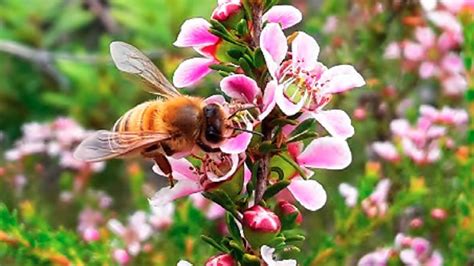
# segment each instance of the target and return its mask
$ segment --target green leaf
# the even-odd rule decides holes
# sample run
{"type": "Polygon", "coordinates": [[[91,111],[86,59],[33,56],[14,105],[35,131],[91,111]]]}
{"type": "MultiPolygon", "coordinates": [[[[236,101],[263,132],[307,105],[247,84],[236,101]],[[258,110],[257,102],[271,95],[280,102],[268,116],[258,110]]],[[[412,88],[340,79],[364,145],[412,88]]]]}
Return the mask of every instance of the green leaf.
{"type": "Polygon", "coordinates": [[[300,123],[292,132],[290,136],[291,137],[293,137],[303,133],[306,131],[314,128],[316,124],[316,120],[312,118],[308,119],[307,119],[300,123]]]}
{"type": "Polygon", "coordinates": [[[205,235],[201,235],[201,239],[210,245],[215,248],[219,251],[226,253],[230,251],[229,250],[223,246],[218,243],[213,239],[212,238],[205,235]]]}
{"type": "Polygon", "coordinates": [[[280,181],[268,187],[264,193],[263,198],[265,200],[266,200],[272,197],[288,186],[291,182],[292,181],[286,180],[282,180],[284,181],[280,181]]]}
{"type": "Polygon", "coordinates": [[[235,217],[238,218],[238,213],[236,207],[236,206],[232,200],[228,195],[227,193],[219,189],[217,189],[210,192],[206,192],[202,194],[202,195],[210,200],[215,202],[228,211],[235,217]]]}
{"type": "Polygon", "coordinates": [[[226,219],[227,225],[230,233],[233,239],[239,243],[241,243],[242,239],[241,238],[240,230],[233,216],[228,213],[227,212],[226,219]]]}
{"type": "Polygon", "coordinates": [[[243,265],[254,266],[260,266],[260,260],[257,256],[250,254],[247,253],[243,255],[243,265]]]}
{"type": "Polygon", "coordinates": [[[270,171],[273,172],[277,173],[278,176],[278,180],[283,180],[285,176],[284,171],[279,167],[278,167],[274,166],[276,167],[271,167],[270,171]]]}

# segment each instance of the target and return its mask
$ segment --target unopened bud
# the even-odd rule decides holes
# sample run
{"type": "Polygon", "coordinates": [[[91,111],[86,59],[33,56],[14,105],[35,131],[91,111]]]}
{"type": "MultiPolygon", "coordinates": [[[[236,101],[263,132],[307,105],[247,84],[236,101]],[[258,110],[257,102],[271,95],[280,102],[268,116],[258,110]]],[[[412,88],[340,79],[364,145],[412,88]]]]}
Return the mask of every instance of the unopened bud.
{"type": "Polygon", "coordinates": [[[280,218],[282,225],[286,229],[292,228],[296,225],[300,225],[302,223],[303,219],[303,218],[300,211],[292,204],[287,201],[279,201],[276,209],[276,213],[280,218]],[[296,218],[293,216],[296,215],[296,218]]]}
{"type": "Polygon", "coordinates": [[[433,210],[432,208],[431,214],[432,218],[436,220],[445,220],[447,218],[447,214],[446,210],[445,210],[441,208],[434,208],[433,210]]]}
{"type": "Polygon", "coordinates": [[[236,264],[233,258],[230,254],[219,254],[221,255],[217,255],[210,258],[206,261],[205,266],[232,266],[236,265],[236,264]]]}
{"type": "Polygon", "coordinates": [[[411,220],[409,225],[410,225],[411,228],[416,229],[421,228],[423,225],[423,220],[420,218],[415,218],[411,220]]]}
{"type": "Polygon", "coordinates": [[[242,221],[244,233],[248,241],[249,241],[253,248],[258,248],[262,245],[266,244],[272,240],[280,231],[281,227],[281,223],[279,217],[268,209],[257,205],[256,205],[251,208],[244,211],[243,216],[243,221],[242,221]]]}

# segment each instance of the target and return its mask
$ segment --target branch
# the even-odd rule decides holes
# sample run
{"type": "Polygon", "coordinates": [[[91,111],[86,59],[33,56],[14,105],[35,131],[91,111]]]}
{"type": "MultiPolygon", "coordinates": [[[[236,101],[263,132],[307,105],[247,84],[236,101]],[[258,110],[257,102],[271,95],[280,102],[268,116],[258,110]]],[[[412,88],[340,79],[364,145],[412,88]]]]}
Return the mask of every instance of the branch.
{"type": "MultiPolygon", "coordinates": [[[[11,55],[16,56],[36,64],[51,77],[62,87],[68,87],[68,80],[57,68],[55,64],[57,60],[64,60],[90,64],[112,64],[111,56],[99,54],[73,54],[61,52],[53,52],[42,49],[30,47],[14,41],[4,40],[0,40],[0,52],[6,53],[11,55]]],[[[162,50],[147,51],[145,53],[149,58],[154,59],[160,58],[164,54],[162,50]]]]}

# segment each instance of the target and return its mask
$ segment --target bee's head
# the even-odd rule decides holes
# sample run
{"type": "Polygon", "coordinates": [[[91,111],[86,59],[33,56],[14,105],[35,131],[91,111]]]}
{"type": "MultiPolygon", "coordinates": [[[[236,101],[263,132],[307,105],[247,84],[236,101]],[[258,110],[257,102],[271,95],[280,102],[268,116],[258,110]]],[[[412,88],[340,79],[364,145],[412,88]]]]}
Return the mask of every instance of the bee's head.
{"type": "Polygon", "coordinates": [[[204,120],[203,127],[201,131],[201,141],[205,144],[209,146],[214,147],[219,144],[224,140],[225,123],[226,117],[224,112],[221,106],[215,103],[211,103],[203,106],[203,116],[204,120]]]}

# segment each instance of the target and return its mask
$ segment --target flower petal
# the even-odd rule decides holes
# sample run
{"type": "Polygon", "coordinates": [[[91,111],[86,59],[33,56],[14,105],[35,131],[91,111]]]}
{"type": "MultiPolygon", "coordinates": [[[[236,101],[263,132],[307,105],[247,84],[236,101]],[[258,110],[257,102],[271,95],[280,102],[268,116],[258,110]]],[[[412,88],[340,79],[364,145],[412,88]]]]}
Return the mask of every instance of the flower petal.
{"type": "Polygon", "coordinates": [[[151,199],[149,199],[149,203],[153,206],[159,206],[164,205],[173,201],[176,199],[198,192],[203,191],[202,186],[197,182],[185,180],[177,181],[173,187],[162,187],[159,191],[155,193],[151,199]]]}
{"type": "Polygon", "coordinates": [[[252,133],[243,132],[232,138],[229,138],[220,148],[222,152],[230,154],[238,154],[244,152],[247,148],[250,142],[252,137],[252,133]]]}
{"type": "Polygon", "coordinates": [[[333,137],[324,137],[313,140],[297,158],[298,163],[302,166],[307,167],[313,168],[332,169],[343,169],[347,167],[352,161],[352,157],[350,149],[347,143],[344,139],[333,137]]]}
{"type": "Polygon", "coordinates": [[[276,104],[275,92],[277,85],[276,81],[271,80],[267,85],[264,92],[263,99],[262,101],[263,105],[261,112],[258,118],[261,121],[273,110],[276,104]]]}
{"type": "Polygon", "coordinates": [[[220,83],[220,86],[223,92],[228,96],[232,98],[237,100],[241,100],[248,103],[253,103],[257,96],[261,94],[261,91],[256,82],[256,81],[242,74],[236,74],[223,78],[220,83]]]}
{"type": "Polygon", "coordinates": [[[291,180],[291,184],[288,187],[289,190],[295,198],[302,206],[311,211],[315,211],[321,208],[325,205],[327,199],[327,195],[323,187],[317,181],[313,180],[305,180],[300,177],[298,177],[291,180]]]}
{"type": "MultiPolygon", "coordinates": [[[[168,160],[171,166],[173,174],[174,179],[179,180],[184,180],[199,181],[199,177],[194,171],[194,166],[187,160],[185,158],[177,159],[168,156],[168,160]]],[[[152,169],[156,173],[160,175],[166,176],[166,174],[161,170],[157,164],[155,164],[152,169]]]]}
{"type": "Polygon", "coordinates": [[[186,60],[182,62],[174,72],[173,81],[174,85],[179,88],[190,86],[194,85],[212,71],[212,70],[208,67],[214,63],[214,59],[204,58],[192,58],[186,60]]]}
{"type": "Polygon", "coordinates": [[[264,245],[260,248],[262,258],[266,264],[266,265],[271,266],[296,266],[297,264],[296,260],[292,259],[277,261],[273,260],[273,255],[275,251],[275,249],[265,245],[264,245]]]}
{"type": "Polygon", "coordinates": [[[298,32],[298,34],[292,43],[292,55],[294,68],[300,67],[305,70],[309,71],[315,68],[317,63],[318,55],[319,57],[320,48],[318,44],[314,38],[307,34],[303,32],[298,32]]]}
{"type": "Polygon", "coordinates": [[[290,5],[276,5],[269,9],[263,16],[263,20],[272,23],[279,23],[283,29],[285,29],[294,26],[302,20],[302,13],[296,8],[290,5]]]}
{"type": "Polygon", "coordinates": [[[276,76],[276,72],[279,66],[286,56],[288,50],[288,46],[286,38],[281,28],[278,24],[274,23],[270,23],[265,26],[261,33],[260,40],[260,46],[270,73],[274,79],[276,76]]]}
{"type": "Polygon", "coordinates": [[[354,129],[351,124],[351,120],[349,116],[345,112],[341,110],[329,110],[327,111],[321,111],[315,114],[314,113],[314,117],[330,134],[335,137],[339,137],[345,139],[354,136],[354,129]]]}
{"type": "Polygon", "coordinates": [[[364,86],[366,84],[364,79],[357,71],[353,66],[349,65],[339,65],[332,67],[322,73],[320,81],[324,83],[323,87],[324,93],[338,93],[358,87],[364,86]]]}
{"type": "Polygon", "coordinates": [[[219,38],[209,32],[210,26],[211,26],[209,22],[202,18],[192,18],[194,19],[189,19],[185,21],[182,25],[176,41],[175,40],[174,45],[178,47],[183,47],[204,46],[211,45],[217,42],[219,38]]]}

